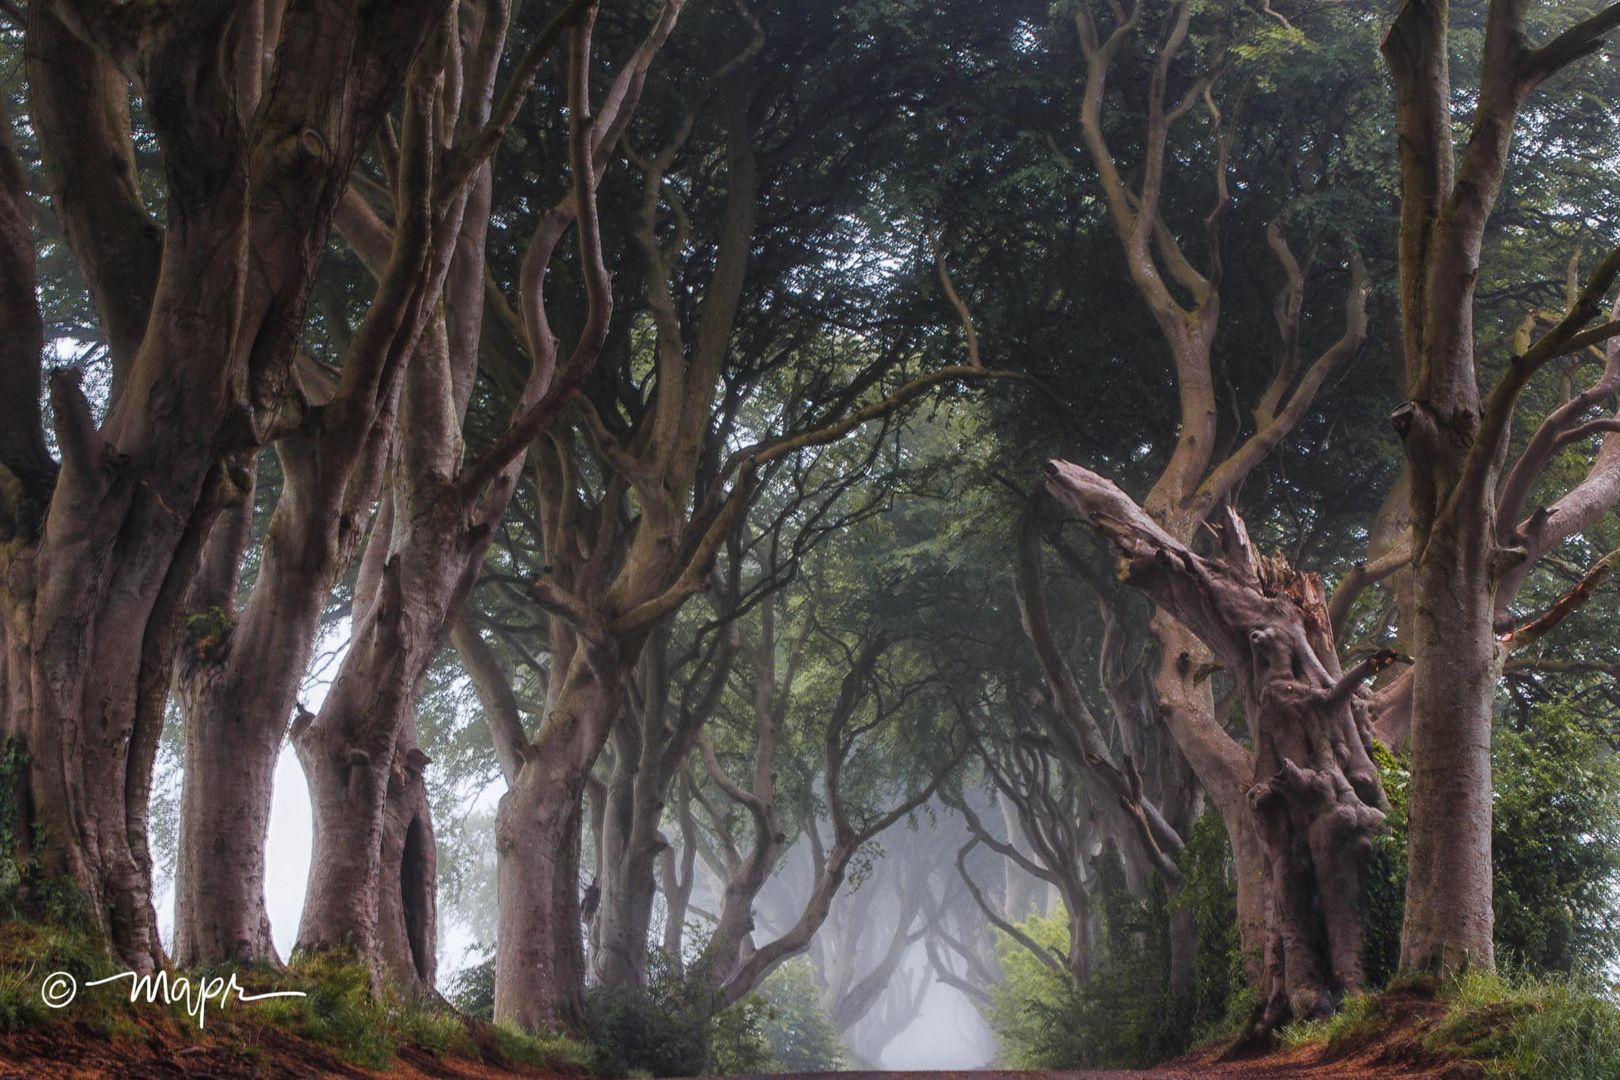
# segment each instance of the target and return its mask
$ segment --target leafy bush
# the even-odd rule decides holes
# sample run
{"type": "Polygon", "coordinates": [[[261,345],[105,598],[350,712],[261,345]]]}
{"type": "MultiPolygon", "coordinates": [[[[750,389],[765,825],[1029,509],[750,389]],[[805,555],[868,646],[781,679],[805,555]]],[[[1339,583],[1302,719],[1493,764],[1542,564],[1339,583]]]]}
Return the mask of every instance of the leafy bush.
{"type": "MultiPolygon", "coordinates": [[[[1079,987],[1069,977],[1054,970],[1003,934],[997,944],[1004,978],[992,988],[987,1019],[998,1038],[1003,1064],[1010,1068],[1038,1070],[1141,1066],[1161,1060],[1186,1046],[1186,1029],[1179,1024],[1168,993],[1168,952],[1162,896],[1156,903],[1135,906],[1133,913],[1142,917],[1141,923],[1115,923],[1128,946],[1111,950],[1079,987]],[[1132,937],[1144,943],[1132,947],[1132,937]]],[[[1064,918],[1034,915],[1020,924],[1020,929],[1056,958],[1068,952],[1068,927],[1064,918]]]]}
{"type": "Polygon", "coordinates": [[[789,1073],[838,1071],[844,1065],[844,1050],[838,1033],[826,1011],[811,962],[801,956],[783,964],[760,987],[759,996],[769,1007],[762,1026],[775,1068],[789,1073]]]}
{"type": "MultiPolygon", "coordinates": [[[[987,1020],[997,1035],[1005,1065],[1026,1070],[1145,1066],[1169,1057],[1240,1023],[1251,1006],[1237,930],[1234,872],[1224,826],[1212,813],[1196,823],[1181,858],[1185,884],[1172,901],[1157,881],[1146,898],[1133,897],[1126,888],[1117,854],[1099,860],[1099,883],[1092,902],[1097,932],[1089,976],[1079,986],[1004,934],[997,943],[1004,979],[993,989],[987,1020]],[[1170,989],[1170,922],[1173,911],[1191,911],[1199,935],[1190,994],[1177,998],[1170,989]]],[[[1019,927],[1054,958],[1065,957],[1069,945],[1066,919],[1035,916],[1019,927]]]]}
{"type": "Polygon", "coordinates": [[[772,1010],[769,1003],[757,995],[748,995],[738,1002],[716,1014],[711,1029],[711,1062],[707,1072],[728,1075],[780,1071],[775,1062],[767,1030],[772,1010]]]}
{"type": "Polygon", "coordinates": [[[1538,709],[1526,723],[1501,722],[1493,737],[1494,802],[1493,855],[1496,948],[1505,963],[1539,974],[1568,974],[1611,966],[1620,956],[1620,761],[1607,743],[1571,705],[1559,704],[1538,709]]]}
{"type": "MultiPolygon", "coordinates": [[[[1497,956],[1504,966],[1533,974],[1567,974],[1612,966],[1620,957],[1620,761],[1573,707],[1561,704],[1539,708],[1527,723],[1499,722],[1493,737],[1493,869],[1497,956]]],[[[1376,756],[1391,811],[1367,873],[1364,961],[1370,986],[1385,986],[1398,967],[1406,874],[1409,774],[1405,763],[1380,747],[1376,756]]]]}
{"type": "MultiPolygon", "coordinates": [[[[1072,981],[1055,973],[1019,943],[998,932],[997,949],[1003,980],[990,989],[991,1001],[985,1017],[997,1037],[1001,1049],[1000,1064],[1010,1069],[1039,1070],[1074,1067],[1083,1063],[1088,1049],[1075,1043],[1073,1018],[1079,1011],[1078,993],[1072,981]]],[[[1018,924],[1020,929],[1040,947],[1060,954],[1068,948],[1068,928],[1062,919],[1035,915],[1018,924]]]]}
{"type": "Polygon", "coordinates": [[[1381,782],[1389,806],[1384,831],[1375,840],[1373,853],[1364,876],[1363,963],[1369,987],[1384,987],[1399,969],[1400,937],[1404,915],[1404,897],[1407,874],[1407,860],[1409,771],[1405,763],[1381,744],[1375,744],[1374,759],[1379,769],[1381,782]]]}
{"type": "Polygon", "coordinates": [[[661,954],[653,954],[646,986],[611,989],[596,987],[588,992],[586,1003],[587,1034],[598,1053],[597,1071],[611,1076],[641,1073],[667,1077],[700,1076],[719,1071],[751,1072],[766,1071],[771,1067],[770,1049],[764,1033],[766,1006],[755,998],[725,1007],[701,963],[682,970],[661,954]]]}
{"type": "Polygon", "coordinates": [[[1194,823],[1179,861],[1184,877],[1183,889],[1170,901],[1172,910],[1191,909],[1198,934],[1191,1002],[1171,1002],[1179,1026],[1186,1031],[1185,1045],[1195,1045],[1240,1026],[1252,1009],[1255,994],[1248,985],[1238,926],[1235,871],[1230,844],[1222,818],[1211,810],[1194,823]]]}

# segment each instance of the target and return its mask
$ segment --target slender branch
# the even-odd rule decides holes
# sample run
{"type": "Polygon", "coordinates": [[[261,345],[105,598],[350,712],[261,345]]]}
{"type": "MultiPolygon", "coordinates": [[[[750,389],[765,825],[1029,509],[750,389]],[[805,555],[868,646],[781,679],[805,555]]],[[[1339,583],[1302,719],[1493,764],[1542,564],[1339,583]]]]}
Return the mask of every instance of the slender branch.
{"type": "Polygon", "coordinates": [[[1516,650],[1539,641],[1588,601],[1620,565],[1620,549],[1615,549],[1599,559],[1583,576],[1577,584],[1566,592],[1542,614],[1500,635],[1499,640],[1510,649],[1516,650]]]}
{"type": "Polygon", "coordinates": [[[973,368],[982,369],[983,365],[980,353],[978,334],[974,325],[969,308],[956,289],[947,264],[947,258],[943,240],[936,242],[936,263],[937,273],[943,292],[955,312],[963,328],[969,364],[973,368]]]}
{"type": "Polygon", "coordinates": [[[980,842],[976,836],[958,851],[955,861],[960,876],[976,904],[990,923],[1027,951],[1061,979],[1068,980],[1071,976],[1062,962],[1049,950],[1043,947],[1024,931],[995,910],[972,877],[966,866],[966,857],[980,842]]]}
{"type": "Polygon", "coordinates": [[[563,33],[580,25],[586,14],[600,0],[569,0],[568,4],[543,27],[513,69],[508,84],[488,121],[474,134],[453,150],[446,167],[451,189],[458,187],[494,154],[534,86],[541,67],[563,33]]]}

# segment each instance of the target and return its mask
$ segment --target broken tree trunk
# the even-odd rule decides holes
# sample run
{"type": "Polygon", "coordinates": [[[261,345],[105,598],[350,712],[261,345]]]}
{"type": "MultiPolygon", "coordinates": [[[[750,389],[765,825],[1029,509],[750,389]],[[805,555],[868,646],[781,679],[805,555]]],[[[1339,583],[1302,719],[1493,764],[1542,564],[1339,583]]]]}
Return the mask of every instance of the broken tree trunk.
{"type": "Polygon", "coordinates": [[[1341,673],[1319,578],[1297,571],[1278,557],[1257,557],[1236,514],[1228,514],[1224,527],[1225,555],[1219,559],[1201,557],[1167,533],[1112,482],[1071,463],[1055,461],[1046,466],[1049,491],[1109,539],[1119,552],[1122,578],[1143,589],[1161,610],[1198,637],[1233,678],[1244,706],[1254,746],[1254,771],[1245,799],[1266,858],[1265,899],[1267,922],[1259,1001],[1245,1035],[1248,1040],[1267,1034],[1291,1019],[1327,1016],[1345,996],[1362,988],[1359,872],[1383,823],[1384,797],[1371,753],[1372,739],[1362,683],[1395,659],[1380,653],[1341,673]]]}

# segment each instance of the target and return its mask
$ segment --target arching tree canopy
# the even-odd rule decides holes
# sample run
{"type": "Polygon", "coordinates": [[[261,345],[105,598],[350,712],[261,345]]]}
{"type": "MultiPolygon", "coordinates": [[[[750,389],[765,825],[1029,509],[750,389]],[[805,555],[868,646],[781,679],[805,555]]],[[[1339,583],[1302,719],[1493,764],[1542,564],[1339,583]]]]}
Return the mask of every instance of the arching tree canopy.
{"type": "Polygon", "coordinates": [[[357,1001],[463,1011],[512,1031],[592,1040],[597,1068],[668,1075],[891,1064],[947,1027],[961,1064],[1148,1065],[1220,1035],[1234,1052],[1262,1052],[1288,1024],[1325,1020],[1392,979],[1593,974],[1620,962],[1620,642],[1613,617],[1620,492],[1619,4],[1409,0],[1374,6],[1303,1],[528,0],[19,0],[0,4],[0,872],[8,919],[72,921],[92,954],[141,974],[245,964],[281,979],[344,964],[357,1001]],[[310,855],[306,881],[275,863],[288,848],[310,855]]]}

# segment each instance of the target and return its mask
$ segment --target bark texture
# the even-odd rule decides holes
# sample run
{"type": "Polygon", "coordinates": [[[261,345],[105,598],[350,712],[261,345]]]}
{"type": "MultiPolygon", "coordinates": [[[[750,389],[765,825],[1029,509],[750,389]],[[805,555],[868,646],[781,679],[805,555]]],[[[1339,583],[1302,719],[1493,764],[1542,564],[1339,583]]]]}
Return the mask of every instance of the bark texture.
{"type": "MultiPolygon", "coordinates": [[[[1158,327],[1170,356],[1180,413],[1176,445],[1141,505],[1158,528],[1182,545],[1191,545],[1205,522],[1252,471],[1300,424],[1328,375],[1357,351],[1366,334],[1365,275],[1360,259],[1351,251],[1342,336],[1309,363],[1301,363],[1298,344],[1306,277],[1279,225],[1269,226],[1266,239],[1286,279],[1278,304],[1281,345],[1273,378],[1254,407],[1254,429],[1223,458],[1218,458],[1219,416],[1212,352],[1221,323],[1221,222],[1228,203],[1227,163],[1239,110],[1215,106],[1216,67],[1194,71],[1179,101],[1170,95],[1172,73],[1190,37],[1197,5],[1182,2],[1171,7],[1157,27],[1151,5],[1084,4],[1075,6],[1074,21],[1085,69],[1079,120],[1081,142],[1094,167],[1134,285],[1158,327]],[[1164,217],[1161,205],[1172,130],[1196,108],[1201,97],[1214,128],[1214,202],[1204,221],[1204,264],[1196,266],[1164,217]],[[1121,162],[1103,122],[1109,80],[1120,58],[1143,49],[1152,60],[1137,161],[1121,162]]],[[[1230,737],[1217,717],[1209,680],[1200,674],[1211,659],[1208,645],[1161,606],[1150,624],[1158,655],[1152,682],[1158,711],[1180,751],[1225,823],[1237,866],[1239,927],[1252,978],[1262,974],[1257,961],[1268,931],[1263,893],[1267,860],[1244,798],[1254,770],[1250,752],[1230,737]]],[[[1042,663],[1050,682],[1056,673],[1049,660],[1042,663]]]]}
{"type": "MultiPolygon", "coordinates": [[[[30,752],[30,805],[44,872],[72,876],[121,959],[138,972],[162,962],[151,904],[151,864],[146,835],[147,796],[183,605],[216,514],[240,502],[247,483],[240,456],[284,431],[308,405],[292,374],[298,327],[334,210],[357,154],[397,96],[411,61],[449,7],[447,0],[411,0],[383,8],[342,1],[294,5],[282,18],[271,78],[256,101],[243,97],[233,59],[254,18],[235,19],[236,5],[119,6],[119,18],[88,18],[86,4],[30,4],[27,46],[41,147],[69,246],[87,279],[112,350],[114,392],[99,426],[70,373],[53,376],[52,395],[62,460],[50,487],[28,453],[38,429],[37,415],[2,464],[27,484],[28,504],[9,498],[5,561],[5,726],[30,752]],[[132,166],[127,100],[137,83],[164,156],[165,218],[161,228],[144,211],[132,166]]],[[[9,379],[38,380],[38,352],[7,357],[9,379]]],[[[32,266],[32,251],[7,252],[7,276],[32,266]]],[[[263,928],[251,921],[231,934],[251,942],[263,928]]],[[[26,311],[8,312],[8,325],[31,326],[26,311]]]]}
{"type": "MultiPolygon", "coordinates": [[[[1408,968],[1450,972],[1494,963],[1491,861],[1491,782],[1489,748],[1495,688],[1504,663],[1497,619],[1521,579],[1510,581],[1541,553],[1533,535],[1553,514],[1539,513],[1520,525],[1517,516],[1550,446],[1591,401],[1577,404],[1535,434],[1516,468],[1500,483],[1512,416],[1520,391],[1546,362],[1614,336],[1613,322],[1589,329],[1620,266],[1620,257],[1611,255],[1548,332],[1532,343],[1524,330],[1505,372],[1488,394],[1482,393],[1475,355],[1474,297],[1485,230],[1503,183],[1516,121],[1529,95],[1542,80],[1591,52],[1620,21],[1620,7],[1609,5],[1536,47],[1526,33],[1527,3],[1495,0],[1488,4],[1474,117],[1460,155],[1453,142],[1453,83],[1449,65],[1450,6],[1441,0],[1404,0],[1381,45],[1395,82],[1400,156],[1400,285],[1407,399],[1391,417],[1410,465],[1415,662],[1409,687],[1412,776],[1409,869],[1401,963],[1408,968]]],[[[1604,448],[1589,479],[1571,492],[1564,525],[1577,532],[1592,501],[1612,504],[1613,471],[1603,465],[1604,448]]]]}
{"type": "Polygon", "coordinates": [[[1253,770],[1242,794],[1269,869],[1265,882],[1266,937],[1259,1001],[1248,1035],[1258,1038],[1291,1019],[1327,1016],[1344,996],[1362,989],[1359,872],[1383,823],[1384,798],[1371,757],[1372,737],[1362,683],[1395,659],[1381,653],[1344,672],[1340,669],[1320,582],[1275,558],[1257,557],[1237,516],[1228,514],[1224,524],[1225,555],[1217,561],[1196,554],[1165,531],[1112,483],[1070,463],[1054,461],[1047,469],[1052,494],[1109,538],[1119,553],[1122,575],[1198,636],[1236,681],[1254,741],[1253,770]]]}

